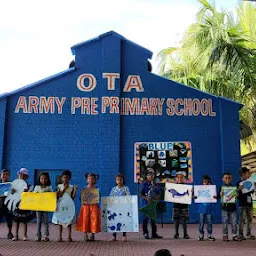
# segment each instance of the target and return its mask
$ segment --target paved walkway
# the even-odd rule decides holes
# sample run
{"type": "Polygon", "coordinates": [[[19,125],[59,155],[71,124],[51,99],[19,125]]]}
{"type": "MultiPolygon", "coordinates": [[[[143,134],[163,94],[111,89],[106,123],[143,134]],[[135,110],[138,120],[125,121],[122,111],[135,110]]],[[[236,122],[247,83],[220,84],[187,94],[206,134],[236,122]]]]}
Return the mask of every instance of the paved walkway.
{"type": "MultiPolygon", "coordinates": [[[[159,234],[163,235],[165,239],[155,240],[145,240],[142,235],[142,233],[133,233],[128,234],[128,242],[123,242],[119,241],[115,242],[109,242],[108,240],[112,235],[104,233],[96,235],[97,242],[83,242],[83,234],[75,231],[73,231],[73,237],[75,241],[71,243],[67,242],[55,242],[58,236],[57,227],[50,224],[51,242],[35,242],[36,224],[30,223],[28,226],[28,233],[29,241],[19,241],[15,242],[6,239],[6,226],[3,224],[0,225],[0,253],[4,256],[74,256],[72,255],[90,256],[153,256],[156,250],[164,248],[171,250],[173,256],[178,256],[182,254],[186,256],[242,256],[240,255],[252,256],[256,256],[256,240],[252,241],[234,242],[223,242],[221,239],[221,225],[214,225],[214,234],[217,239],[215,242],[203,241],[197,241],[197,231],[198,225],[188,225],[188,229],[191,240],[186,240],[180,239],[175,241],[172,237],[174,232],[173,225],[164,225],[164,228],[159,226],[159,234]]],[[[256,223],[253,227],[254,234],[256,234],[256,223]]],[[[119,234],[118,239],[122,238],[119,234]]],[[[22,232],[22,225],[20,230],[22,232]]],[[[66,233],[64,233],[65,238],[66,233]]]]}

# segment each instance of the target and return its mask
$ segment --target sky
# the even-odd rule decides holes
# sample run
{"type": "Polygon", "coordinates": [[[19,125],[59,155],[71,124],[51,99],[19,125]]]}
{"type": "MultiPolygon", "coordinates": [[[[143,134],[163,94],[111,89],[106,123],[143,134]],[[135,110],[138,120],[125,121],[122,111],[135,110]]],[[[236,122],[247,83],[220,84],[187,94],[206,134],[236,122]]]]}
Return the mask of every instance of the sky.
{"type": "MultiPolygon", "coordinates": [[[[93,38],[108,31],[113,30],[140,45],[152,51],[154,55],[164,48],[179,45],[182,35],[188,26],[195,21],[195,16],[200,6],[198,0],[95,0],[91,1],[85,0],[9,0],[1,3],[0,14],[0,94],[11,91],[60,72],[67,69],[73,58],[70,48],[76,44],[93,38]]],[[[216,8],[233,10],[241,0],[215,0],[216,8]]]]}

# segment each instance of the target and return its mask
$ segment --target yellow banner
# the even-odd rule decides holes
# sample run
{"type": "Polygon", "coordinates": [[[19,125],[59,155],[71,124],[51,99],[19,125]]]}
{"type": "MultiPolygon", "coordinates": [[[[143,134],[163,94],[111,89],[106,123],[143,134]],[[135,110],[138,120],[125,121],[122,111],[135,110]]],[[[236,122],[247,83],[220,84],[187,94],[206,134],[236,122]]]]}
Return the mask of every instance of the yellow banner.
{"type": "Polygon", "coordinates": [[[32,192],[23,192],[21,198],[21,202],[19,208],[19,209],[24,210],[40,211],[53,212],[56,210],[57,199],[57,195],[56,192],[44,192],[40,193],[32,192]]]}

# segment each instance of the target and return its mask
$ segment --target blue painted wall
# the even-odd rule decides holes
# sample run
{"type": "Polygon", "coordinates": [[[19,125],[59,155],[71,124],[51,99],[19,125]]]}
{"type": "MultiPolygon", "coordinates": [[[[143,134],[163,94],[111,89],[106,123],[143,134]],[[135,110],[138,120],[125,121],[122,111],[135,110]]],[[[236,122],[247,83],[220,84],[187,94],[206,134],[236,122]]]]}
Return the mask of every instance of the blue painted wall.
{"type": "MultiPolygon", "coordinates": [[[[147,60],[152,56],[151,52],[125,39],[114,32],[110,32],[90,41],[75,46],[71,49],[75,55],[76,67],[57,75],[16,91],[0,99],[0,151],[0,157],[2,154],[2,168],[10,168],[13,180],[17,170],[22,167],[28,168],[30,172],[29,182],[34,183],[34,171],[38,169],[57,170],[68,169],[72,170],[72,177],[71,184],[78,184],[81,189],[85,184],[84,173],[89,172],[96,172],[100,174],[99,186],[103,196],[107,196],[115,183],[114,176],[119,170],[125,173],[127,183],[133,194],[137,194],[138,186],[134,182],[134,142],[190,141],[192,145],[194,184],[201,184],[202,175],[210,174],[214,184],[221,185],[221,176],[224,171],[232,171],[238,180],[237,172],[240,167],[239,122],[238,110],[241,106],[237,103],[210,95],[155,75],[147,71],[147,60]],[[162,116],[142,116],[101,113],[101,96],[152,98],[204,98],[211,99],[216,116],[167,116],[165,109],[162,116]],[[55,114],[15,113],[15,107],[20,96],[25,96],[28,100],[29,96],[66,97],[62,114],[54,113],[55,114]],[[71,97],[98,97],[98,115],[82,115],[78,109],[75,115],[71,115],[71,97]],[[78,76],[85,73],[91,73],[97,78],[97,87],[91,92],[81,92],[76,86],[78,76]],[[123,87],[127,78],[131,74],[140,75],[144,88],[144,92],[123,92],[123,87]],[[108,91],[106,79],[101,77],[104,72],[120,73],[120,79],[116,80],[115,90],[108,91]],[[6,100],[7,107],[5,112],[6,100]]],[[[190,208],[191,223],[197,221],[198,217],[196,205],[192,204],[190,208]]],[[[171,204],[168,204],[167,212],[164,216],[164,222],[171,222],[171,204]]],[[[218,203],[215,207],[215,222],[220,222],[220,209],[218,203]]],[[[77,213],[81,205],[77,195],[76,202],[77,213]]]]}

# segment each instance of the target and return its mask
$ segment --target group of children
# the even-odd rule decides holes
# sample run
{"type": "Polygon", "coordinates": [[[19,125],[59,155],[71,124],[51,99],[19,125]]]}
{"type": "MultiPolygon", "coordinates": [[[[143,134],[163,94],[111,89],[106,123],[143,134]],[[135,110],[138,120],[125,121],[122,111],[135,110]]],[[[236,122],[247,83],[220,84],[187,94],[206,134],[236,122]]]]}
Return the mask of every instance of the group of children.
{"type": "MultiPolygon", "coordinates": [[[[233,241],[241,241],[246,239],[243,233],[244,225],[247,219],[247,232],[246,234],[248,239],[255,239],[251,232],[253,215],[252,192],[244,194],[242,192],[243,187],[239,182],[237,186],[237,197],[239,204],[240,211],[239,226],[239,231],[237,232],[236,204],[230,204],[222,203],[222,207],[223,241],[229,241],[228,234],[228,224],[230,220],[232,228],[233,241]]],[[[95,241],[95,233],[101,232],[101,213],[98,203],[96,204],[83,204],[80,210],[75,230],[83,232],[85,241],[95,241]],[[90,238],[87,233],[91,233],[90,238]]],[[[34,212],[25,210],[16,209],[12,212],[9,211],[4,203],[4,197],[0,197],[0,223],[4,216],[7,222],[8,230],[7,238],[16,241],[19,239],[19,224],[23,222],[24,226],[23,240],[27,241],[27,222],[31,220],[35,217],[34,212]],[[12,233],[12,220],[16,221],[16,226],[14,236],[12,233]]],[[[160,196],[161,188],[155,182],[155,175],[154,170],[149,168],[146,181],[143,185],[140,195],[142,199],[142,206],[145,206],[153,200],[160,200],[160,196]]],[[[182,225],[183,229],[183,239],[190,239],[187,230],[187,221],[189,218],[189,209],[187,204],[174,203],[172,216],[174,221],[175,229],[174,239],[179,239],[179,226],[182,225]]],[[[199,208],[200,219],[199,226],[199,240],[204,240],[204,225],[207,223],[208,240],[213,241],[215,240],[212,234],[212,222],[213,216],[211,203],[206,204],[202,203],[199,208]]],[[[64,170],[61,176],[62,183],[57,186],[57,197],[61,198],[66,192],[73,200],[76,196],[78,186],[69,184],[71,177],[71,172],[68,170],[64,170]]],[[[48,212],[41,212],[36,212],[37,222],[37,232],[36,241],[49,241],[49,227],[48,212]],[[42,239],[41,228],[43,222],[44,224],[44,235],[42,239]]],[[[40,193],[53,191],[49,175],[47,172],[42,172],[39,177],[38,183],[33,190],[31,185],[27,184],[27,188],[23,192],[32,191],[40,193]]],[[[124,185],[124,175],[120,173],[116,175],[116,186],[111,189],[110,196],[125,196],[130,195],[129,188],[124,185]]],[[[163,238],[157,232],[157,227],[155,221],[147,216],[143,217],[143,232],[145,239],[149,239],[148,224],[150,218],[151,224],[152,234],[151,238],[156,239],[163,238]]],[[[87,182],[87,188],[91,189],[96,188],[96,183],[99,176],[93,173],[85,174],[87,182]]],[[[227,172],[222,176],[223,186],[232,186],[232,174],[227,172]]],[[[28,170],[22,167],[17,174],[19,178],[27,182],[28,177],[28,170]]],[[[5,169],[1,171],[1,183],[9,182],[10,175],[9,170],[5,169]]],[[[248,169],[244,167],[240,170],[241,182],[251,177],[248,169]]],[[[181,172],[176,172],[176,184],[185,184],[185,175],[181,172]]],[[[208,175],[204,175],[202,181],[203,185],[211,185],[211,179],[208,175]]],[[[75,217],[74,220],[68,227],[68,241],[72,242],[72,225],[75,221],[75,217]]],[[[62,242],[63,227],[59,224],[59,236],[58,241],[62,242]]],[[[220,189],[218,194],[214,198],[221,198],[223,194],[220,189]]],[[[113,233],[110,241],[116,241],[116,233],[113,233]]],[[[122,235],[122,242],[127,240],[125,231],[122,235]]],[[[12,189],[10,193],[14,194],[16,190],[12,189]]]]}
{"type": "MultiPolygon", "coordinates": [[[[5,195],[0,198],[0,223],[5,216],[7,222],[8,230],[7,238],[15,241],[19,240],[19,227],[21,222],[24,226],[23,239],[24,242],[28,239],[27,234],[27,223],[35,217],[35,213],[28,210],[21,210],[17,207],[14,211],[10,212],[4,202],[5,200],[5,195]],[[16,226],[14,236],[12,233],[12,223],[13,219],[16,223],[16,226]]],[[[98,203],[95,204],[82,204],[76,225],[76,230],[84,233],[84,241],[95,241],[95,233],[101,232],[101,212],[98,203]],[[92,233],[89,238],[88,233],[92,233]]],[[[31,191],[38,193],[49,192],[53,191],[49,175],[47,172],[42,172],[39,176],[37,185],[31,190],[32,186],[27,183],[28,176],[28,170],[25,168],[21,168],[17,174],[19,179],[24,180],[27,184],[27,188],[23,192],[31,191]]],[[[37,224],[37,235],[35,239],[37,241],[49,241],[49,219],[48,212],[38,211],[36,212],[37,224]],[[41,228],[43,222],[44,224],[44,235],[42,239],[41,228]]],[[[61,179],[62,183],[57,186],[57,197],[61,198],[65,193],[73,199],[76,197],[78,186],[69,184],[71,177],[71,173],[68,169],[62,172],[61,179]]],[[[131,194],[128,187],[124,185],[124,175],[120,173],[116,175],[116,186],[111,189],[110,196],[126,196],[131,194]]],[[[91,173],[87,173],[85,176],[87,183],[87,188],[92,189],[96,188],[96,182],[99,177],[97,174],[91,173]]],[[[3,169],[1,172],[1,182],[4,183],[9,182],[10,177],[10,173],[8,169],[3,169]]],[[[72,224],[75,223],[75,216],[71,224],[67,226],[68,232],[68,241],[72,243],[72,224]]],[[[59,225],[59,235],[58,242],[63,242],[62,236],[63,230],[63,225],[59,225]]],[[[116,233],[113,233],[110,241],[116,241],[116,233]]],[[[122,242],[127,240],[125,231],[123,233],[122,242]]],[[[12,187],[11,193],[13,194],[16,192],[12,187]]]]}
{"type": "MultiPolygon", "coordinates": [[[[240,241],[248,239],[255,240],[255,236],[252,235],[253,204],[252,195],[253,191],[246,193],[242,193],[243,185],[240,183],[250,178],[250,170],[243,166],[240,171],[240,175],[241,179],[237,185],[237,192],[236,196],[238,200],[240,213],[239,216],[239,228],[237,232],[237,208],[236,203],[221,203],[221,209],[222,223],[223,241],[229,241],[228,230],[228,223],[231,222],[232,232],[232,239],[235,241],[240,241]],[[247,223],[247,227],[246,238],[243,232],[245,223],[247,223]]],[[[204,226],[207,222],[208,241],[215,241],[213,234],[212,221],[213,223],[213,214],[212,203],[201,203],[199,206],[199,235],[198,240],[204,240],[204,226]]],[[[174,203],[173,206],[173,213],[172,215],[175,227],[175,233],[174,238],[179,239],[179,225],[182,224],[184,236],[185,240],[190,238],[187,231],[187,221],[189,218],[189,211],[188,204],[174,203]]],[[[142,189],[141,195],[145,204],[149,203],[153,200],[159,200],[160,188],[154,181],[154,170],[149,168],[147,175],[147,180],[142,189]]],[[[232,186],[232,174],[228,172],[223,174],[222,180],[225,187],[232,186]]],[[[148,228],[147,230],[148,217],[145,215],[143,222],[143,233],[146,239],[149,239],[148,228]]],[[[177,172],[176,177],[176,184],[185,184],[185,177],[183,172],[177,172]]],[[[156,226],[154,220],[151,218],[152,238],[163,238],[156,234],[156,226]]],[[[211,185],[211,179],[208,175],[204,175],[202,181],[202,185],[211,185]]],[[[220,188],[218,194],[213,198],[220,199],[223,197],[223,193],[220,188]]],[[[195,200],[198,197],[194,196],[195,200]]]]}

